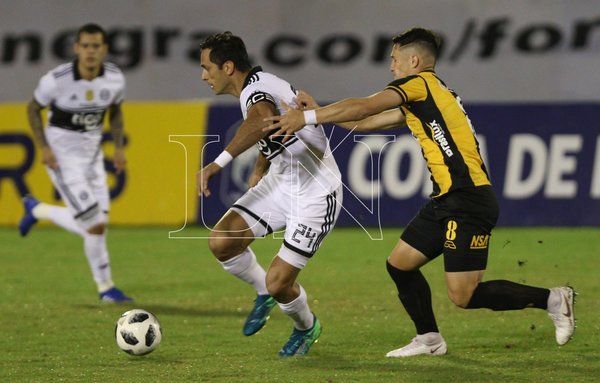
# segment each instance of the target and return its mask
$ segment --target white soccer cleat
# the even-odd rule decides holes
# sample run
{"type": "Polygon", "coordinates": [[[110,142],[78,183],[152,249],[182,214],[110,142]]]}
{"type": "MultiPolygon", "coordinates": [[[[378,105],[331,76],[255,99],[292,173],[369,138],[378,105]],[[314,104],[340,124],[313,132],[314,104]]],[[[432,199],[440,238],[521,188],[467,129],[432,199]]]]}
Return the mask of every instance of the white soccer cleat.
{"type": "Polygon", "coordinates": [[[437,338],[438,338],[436,343],[432,332],[427,334],[418,335],[407,345],[401,348],[391,351],[386,354],[386,357],[391,358],[398,358],[415,356],[420,355],[438,356],[447,354],[447,345],[443,338],[438,334],[436,332],[437,338]],[[430,344],[423,343],[427,336],[429,339],[434,338],[434,343],[430,344]]]}
{"type": "Polygon", "coordinates": [[[555,326],[555,332],[556,342],[560,345],[566,344],[572,337],[575,327],[574,309],[575,297],[576,294],[573,288],[569,286],[550,288],[551,295],[558,295],[560,298],[560,304],[548,309],[548,314],[555,326]]]}

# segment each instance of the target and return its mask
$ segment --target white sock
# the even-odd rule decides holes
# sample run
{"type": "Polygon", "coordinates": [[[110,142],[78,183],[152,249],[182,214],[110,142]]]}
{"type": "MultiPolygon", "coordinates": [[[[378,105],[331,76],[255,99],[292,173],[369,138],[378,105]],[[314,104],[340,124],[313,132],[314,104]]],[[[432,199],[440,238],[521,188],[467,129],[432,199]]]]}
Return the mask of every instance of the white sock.
{"type": "Polygon", "coordinates": [[[301,285],[299,285],[300,293],[298,297],[289,303],[278,303],[278,304],[282,311],[294,321],[294,327],[299,330],[303,331],[312,328],[314,321],[314,316],[309,307],[307,301],[307,294],[301,285]]]}
{"type": "Polygon", "coordinates": [[[66,207],[62,207],[44,203],[40,203],[32,209],[33,216],[38,219],[47,219],[66,230],[81,236],[83,237],[85,232],[78,224],[66,207]]]}
{"type": "Polygon", "coordinates": [[[417,340],[422,343],[429,346],[436,344],[442,341],[443,339],[440,333],[438,332],[428,332],[430,333],[420,334],[416,336],[417,340]]]}
{"type": "Polygon", "coordinates": [[[106,243],[106,238],[105,234],[99,234],[101,235],[85,233],[84,238],[84,249],[90,268],[92,272],[93,278],[96,283],[99,292],[103,292],[114,286],[111,276],[111,271],[106,243]]]}
{"type": "Polygon", "coordinates": [[[268,291],[266,287],[266,272],[258,263],[255,255],[252,250],[248,247],[240,254],[230,259],[223,262],[220,262],[225,271],[252,285],[256,291],[258,295],[267,295],[268,291]]]}

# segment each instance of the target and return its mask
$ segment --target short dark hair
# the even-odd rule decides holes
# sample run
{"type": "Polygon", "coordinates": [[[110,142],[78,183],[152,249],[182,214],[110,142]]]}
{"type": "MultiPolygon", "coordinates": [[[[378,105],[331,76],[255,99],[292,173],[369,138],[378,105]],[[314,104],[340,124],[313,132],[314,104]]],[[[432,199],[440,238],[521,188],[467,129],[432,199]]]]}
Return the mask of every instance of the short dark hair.
{"type": "Polygon", "coordinates": [[[211,49],[209,57],[211,61],[221,67],[227,61],[232,61],[237,69],[242,72],[247,72],[252,68],[244,42],[240,37],[234,35],[229,31],[221,33],[216,33],[209,36],[201,45],[201,50],[207,49],[211,49]]]}
{"type": "Polygon", "coordinates": [[[103,43],[107,43],[107,36],[106,32],[102,27],[97,24],[93,23],[88,23],[79,28],[77,32],[77,36],[76,41],[79,42],[82,33],[92,34],[99,33],[102,35],[102,39],[103,43]]]}
{"type": "Polygon", "coordinates": [[[414,27],[392,38],[393,44],[398,44],[403,46],[415,43],[426,49],[433,55],[434,59],[437,59],[440,51],[441,42],[441,38],[436,34],[430,30],[418,27],[414,27]]]}

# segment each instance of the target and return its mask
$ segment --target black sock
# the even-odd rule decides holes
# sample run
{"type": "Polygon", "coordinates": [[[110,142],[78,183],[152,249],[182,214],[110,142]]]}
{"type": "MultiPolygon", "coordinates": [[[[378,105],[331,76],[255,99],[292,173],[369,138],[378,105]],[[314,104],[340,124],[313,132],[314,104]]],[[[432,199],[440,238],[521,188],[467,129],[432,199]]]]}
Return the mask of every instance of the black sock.
{"type": "Polygon", "coordinates": [[[416,328],[417,334],[424,334],[430,332],[439,332],[436,322],[432,307],[431,298],[431,292],[428,283],[422,274],[419,269],[412,271],[405,271],[395,268],[387,262],[387,270],[390,276],[395,283],[398,291],[398,297],[414,323],[416,328]]]}
{"type": "Polygon", "coordinates": [[[549,289],[528,286],[505,280],[493,280],[495,281],[480,282],[474,291],[470,301],[466,309],[487,308],[497,311],[516,310],[532,307],[542,309],[547,309],[547,302],[550,291],[549,289]]]}

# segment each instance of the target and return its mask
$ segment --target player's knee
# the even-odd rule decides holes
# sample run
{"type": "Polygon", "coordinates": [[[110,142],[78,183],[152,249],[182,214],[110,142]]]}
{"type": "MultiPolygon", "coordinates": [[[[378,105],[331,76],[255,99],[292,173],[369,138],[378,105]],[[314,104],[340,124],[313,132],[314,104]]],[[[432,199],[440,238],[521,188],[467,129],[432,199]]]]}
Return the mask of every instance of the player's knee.
{"type": "Polygon", "coordinates": [[[103,223],[99,223],[87,229],[87,231],[89,234],[100,235],[104,234],[104,233],[106,229],[106,225],[103,223]]]}
{"type": "Polygon", "coordinates": [[[467,308],[472,296],[473,291],[465,289],[448,289],[448,296],[451,301],[457,306],[461,308],[467,308]]]}
{"type": "Polygon", "coordinates": [[[209,238],[208,242],[209,248],[213,255],[220,261],[224,261],[233,257],[241,253],[244,249],[237,245],[236,241],[230,238],[224,233],[220,233],[212,232],[209,238]]]}

